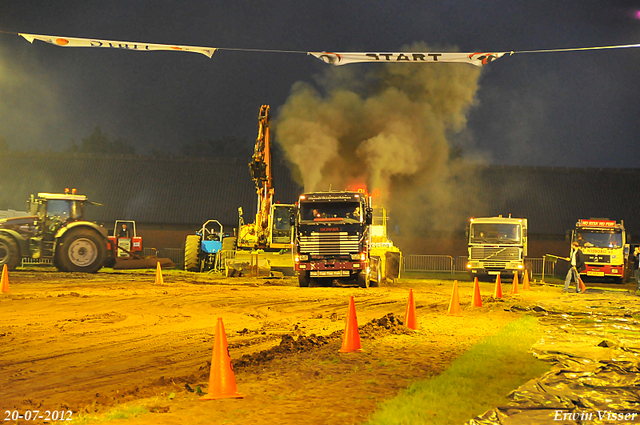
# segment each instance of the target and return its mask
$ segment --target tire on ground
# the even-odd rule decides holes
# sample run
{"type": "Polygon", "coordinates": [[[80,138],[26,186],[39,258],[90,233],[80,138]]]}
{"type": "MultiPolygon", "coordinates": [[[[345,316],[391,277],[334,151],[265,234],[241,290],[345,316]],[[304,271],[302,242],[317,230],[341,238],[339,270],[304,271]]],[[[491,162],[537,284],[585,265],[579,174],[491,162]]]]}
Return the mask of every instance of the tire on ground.
{"type": "Polygon", "coordinates": [[[65,268],[62,263],[61,259],[61,255],[62,249],[57,249],[54,254],[53,259],[53,263],[54,267],[60,271],[67,272],[71,271],[66,269],[65,268]]]}
{"type": "Polygon", "coordinates": [[[382,280],[381,265],[379,261],[376,272],[376,281],[372,280],[370,280],[370,286],[373,287],[378,287],[382,285],[382,280]]]}
{"type": "Polygon", "coordinates": [[[185,242],[184,263],[184,270],[188,271],[199,272],[200,270],[200,261],[198,256],[200,247],[200,236],[196,235],[187,235],[185,242]]]}
{"type": "Polygon", "coordinates": [[[8,270],[13,270],[21,264],[21,255],[19,247],[17,243],[11,236],[7,235],[0,235],[0,270],[6,263],[8,270]]]}
{"type": "Polygon", "coordinates": [[[357,281],[358,285],[362,288],[368,288],[370,283],[369,278],[369,274],[365,271],[363,270],[358,273],[357,277],[357,281]]]}
{"type": "Polygon", "coordinates": [[[308,276],[306,272],[300,272],[300,274],[298,276],[299,286],[302,287],[309,287],[310,281],[311,280],[309,276],[308,276]]]}
{"type": "Polygon", "coordinates": [[[101,269],[105,262],[107,255],[107,247],[104,238],[96,231],[90,228],[76,228],[68,231],[64,234],[57,244],[55,257],[57,257],[56,263],[59,270],[64,271],[94,273],[101,269]]]}

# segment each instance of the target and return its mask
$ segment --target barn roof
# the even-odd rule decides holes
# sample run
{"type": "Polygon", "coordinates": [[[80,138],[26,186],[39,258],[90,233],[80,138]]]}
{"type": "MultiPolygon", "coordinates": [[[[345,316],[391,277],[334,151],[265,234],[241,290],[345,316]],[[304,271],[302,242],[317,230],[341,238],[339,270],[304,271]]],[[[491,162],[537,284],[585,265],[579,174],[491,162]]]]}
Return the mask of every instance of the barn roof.
{"type": "MultiPolygon", "coordinates": [[[[88,207],[87,215],[90,220],[108,223],[117,219],[132,219],[142,223],[181,225],[200,224],[209,219],[216,219],[225,225],[236,225],[238,220],[237,207],[242,206],[247,221],[253,221],[257,198],[246,160],[234,158],[161,158],[130,156],[95,156],[83,154],[4,152],[0,157],[0,210],[24,210],[28,196],[40,192],[59,192],[73,187],[92,201],[102,203],[104,207],[88,207]]],[[[530,234],[562,235],[581,218],[602,217],[625,221],[626,230],[640,236],[640,194],[640,169],[614,169],[483,166],[475,168],[476,184],[458,189],[458,196],[479,196],[484,200],[471,215],[480,217],[502,214],[528,218],[530,234]]],[[[293,180],[285,164],[281,162],[274,167],[275,200],[284,203],[294,203],[302,190],[293,180]]],[[[460,223],[460,227],[452,230],[463,230],[466,223],[460,223]]]]}

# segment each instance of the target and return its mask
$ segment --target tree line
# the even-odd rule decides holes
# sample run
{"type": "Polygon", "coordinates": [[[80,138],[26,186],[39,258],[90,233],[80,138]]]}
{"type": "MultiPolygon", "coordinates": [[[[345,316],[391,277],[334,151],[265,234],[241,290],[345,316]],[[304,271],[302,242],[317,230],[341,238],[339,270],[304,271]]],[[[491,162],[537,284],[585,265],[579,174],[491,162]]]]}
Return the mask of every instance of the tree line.
{"type": "MultiPolygon", "coordinates": [[[[158,149],[153,149],[149,155],[161,158],[168,157],[208,157],[241,158],[249,161],[253,154],[254,142],[249,139],[231,136],[222,137],[183,143],[177,153],[168,153],[158,149]]],[[[97,126],[89,136],[78,141],[72,140],[70,144],[63,152],[101,155],[139,155],[135,146],[118,137],[111,136],[97,126]]],[[[8,142],[0,134],[0,152],[7,152],[11,150],[8,142]]],[[[274,145],[274,150],[279,149],[274,145]]]]}

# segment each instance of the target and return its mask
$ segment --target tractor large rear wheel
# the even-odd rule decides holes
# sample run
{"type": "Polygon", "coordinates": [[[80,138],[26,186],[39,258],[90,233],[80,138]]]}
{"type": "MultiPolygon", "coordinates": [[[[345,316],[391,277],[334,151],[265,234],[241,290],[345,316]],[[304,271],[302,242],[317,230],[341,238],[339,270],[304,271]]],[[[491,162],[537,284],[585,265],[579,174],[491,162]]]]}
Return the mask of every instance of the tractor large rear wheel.
{"type": "Polygon", "coordinates": [[[21,264],[21,256],[19,248],[17,243],[11,236],[5,235],[0,235],[0,271],[6,263],[8,270],[13,270],[21,264]]]}
{"type": "Polygon", "coordinates": [[[54,262],[59,270],[64,271],[94,273],[102,268],[107,256],[105,239],[94,230],[86,228],[76,228],[68,231],[56,245],[55,262],[54,262]]]}
{"type": "Polygon", "coordinates": [[[199,257],[200,243],[200,236],[196,235],[187,235],[185,242],[184,265],[184,270],[189,271],[196,272],[200,272],[200,261],[199,257]]]}
{"type": "Polygon", "coordinates": [[[226,251],[234,251],[236,248],[236,244],[237,238],[235,237],[224,237],[222,241],[222,246],[221,250],[226,251]]]}

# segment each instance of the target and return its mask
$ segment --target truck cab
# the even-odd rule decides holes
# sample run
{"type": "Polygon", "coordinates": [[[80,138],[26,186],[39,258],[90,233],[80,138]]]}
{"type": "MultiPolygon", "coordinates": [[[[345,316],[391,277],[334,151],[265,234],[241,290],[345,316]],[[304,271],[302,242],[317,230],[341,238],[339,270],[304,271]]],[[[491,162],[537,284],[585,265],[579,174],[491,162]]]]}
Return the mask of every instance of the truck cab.
{"type": "Polygon", "coordinates": [[[300,196],[295,219],[294,246],[294,266],[299,278],[299,286],[305,287],[324,278],[347,280],[354,280],[362,287],[370,287],[370,258],[371,236],[369,229],[372,222],[372,211],[369,199],[364,193],[341,191],[307,193],[300,196]]]}
{"type": "Polygon", "coordinates": [[[579,219],[572,233],[572,242],[577,242],[585,257],[586,269],[580,273],[586,278],[597,280],[612,279],[617,283],[622,283],[625,276],[626,265],[629,261],[630,250],[623,221],[619,222],[605,218],[579,219]]]}
{"type": "Polygon", "coordinates": [[[471,218],[468,229],[468,258],[467,269],[471,277],[485,278],[491,276],[514,276],[524,271],[525,267],[524,261],[527,254],[527,218],[520,218],[504,217],[500,216],[495,217],[471,218]]]}

